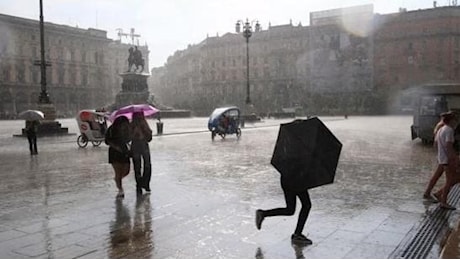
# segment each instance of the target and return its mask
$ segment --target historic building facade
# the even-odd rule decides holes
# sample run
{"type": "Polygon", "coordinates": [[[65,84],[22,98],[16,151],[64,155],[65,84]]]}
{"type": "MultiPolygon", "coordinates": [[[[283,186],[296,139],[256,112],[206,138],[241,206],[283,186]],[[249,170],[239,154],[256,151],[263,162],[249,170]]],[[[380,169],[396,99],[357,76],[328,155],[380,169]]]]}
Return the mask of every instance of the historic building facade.
{"type": "MultiPolygon", "coordinates": [[[[189,46],[186,50],[180,51],[169,57],[164,68],[153,69],[150,84],[153,91],[161,103],[173,106],[192,110],[199,115],[208,114],[213,107],[233,104],[242,106],[245,102],[247,78],[246,42],[242,35],[228,33],[220,37],[208,37],[197,45],[189,46]]],[[[307,60],[305,56],[309,30],[301,25],[295,26],[290,24],[281,26],[272,26],[268,29],[253,33],[249,43],[251,100],[256,100],[255,104],[260,111],[269,112],[271,107],[292,105],[301,101],[295,93],[304,89],[308,77],[307,60]]]]}
{"type": "MultiPolygon", "coordinates": [[[[334,109],[339,110],[348,103],[330,102],[339,97],[350,96],[358,90],[368,95],[372,88],[372,41],[368,35],[354,36],[347,32],[338,24],[336,15],[345,16],[341,10],[325,13],[312,13],[311,26],[293,25],[291,21],[288,25],[270,26],[266,29],[254,32],[249,41],[250,75],[251,99],[257,111],[264,113],[275,112],[287,107],[302,107],[318,113],[334,109]]],[[[199,115],[207,115],[215,106],[232,105],[243,106],[245,101],[247,76],[246,71],[246,42],[242,34],[228,33],[220,37],[208,37],[203,41],[171,56],[162,70],[152,70],[151,87],[163,103],[192,110],[199,115]]],[[[351,8],[347,14],[356,17],[356,12],[365,13],[366,22],[372,22],[372,7],[351,8]]]]}
{"type": "MultiPolygon", "coordinates": [[[[271,112],[286,107],[302,106],[309,113],[388,113],[388,107],[399,106],[401,91],[415,84],[434,82],[459,82],[460,39],[459,41],[460,8],[452,6],[413,11],[402,10],[397,13],[381,15],[374,14],[372,4],[310,13],[310,26],[288,24],[269,27],[253,34],[249,42],[251,99],[258,112],[271,112]],[[397,105],[390,101],[398,99],[397,105]]],[[[151,89],[163,103],[192,110],[199,115],[209,114],[214,107],[229,104],[243,106],[246,96],[246,43],[242,34],[228,33],[220,37],[208,37],[199,44],[193,45],[170,56],[164,67],[152,70],[151,89]]]]}
{"type": "Polygon", "coordinates": [[[401,100],[401,94],[407,88],[426,83],[460,83],[460,7],[448,6],[423,10],[411,11],[402,10],[398,13],[383,15],[376,15],[375,22],[375,35],[374,80],[377,91],[384,93],[388,104],[393,108],[400,104],[405,105],[405,99],[401,100]]]}
{"type": "MultiPolygon", "coordinates": [[[[108,39],[106,31],[91,28],[83,29],[45,22],[45,50],[46,60],[52,65],[47,68],[47,88],[51,101],[56,107],[57,116],[74,116],[79,109],[102,107],[113,103],[115,94],[122,88],[118,73],[127,68],[128,49],[130,45],[108,39]]],[[[40,59],[40,40],[39,21],[0,14],[0,77],[0,118],[9,118],[24,110],[36,107],[41,89],[40,82],[40,67],[33,64],[40,59]]],[[[148,50],[146,46],[141,49],[148,68],[148,50]]]]}
{"type": "Polygon", "coordinates": [[[311,86],[306,96],[309,96],[310,111],[322,113],[374,113],[376,108],[370,105],[375,104],[377,100],[374,94],[373,77],[373,41],[372,32],[374,12],[372,4],[354,7],[328,10],[310,13],[310,44],[309,48],[310,76],[308,80],[311,86]]]}

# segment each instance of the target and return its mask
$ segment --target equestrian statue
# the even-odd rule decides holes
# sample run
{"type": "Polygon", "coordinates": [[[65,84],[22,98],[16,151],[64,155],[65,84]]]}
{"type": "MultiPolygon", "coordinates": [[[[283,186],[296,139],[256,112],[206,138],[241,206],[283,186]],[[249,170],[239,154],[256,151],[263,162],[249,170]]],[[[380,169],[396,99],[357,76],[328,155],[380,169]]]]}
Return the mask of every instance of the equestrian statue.
{"type": "Polygon", "coordinates": [[[133,47],[131,47],[129,48],[128,67],[128,71],[126,72],[131,72],[131,69],[134,64],[135,66],[135,68],[133,72],[143,72],[145,63],[143,57],[142,59],[142,54],[140,50],[138,50],[137,46],[134,46],[134,50],[133,47]],[[139,67],[141,67],[141,68],[139,71],[139,67]]]}

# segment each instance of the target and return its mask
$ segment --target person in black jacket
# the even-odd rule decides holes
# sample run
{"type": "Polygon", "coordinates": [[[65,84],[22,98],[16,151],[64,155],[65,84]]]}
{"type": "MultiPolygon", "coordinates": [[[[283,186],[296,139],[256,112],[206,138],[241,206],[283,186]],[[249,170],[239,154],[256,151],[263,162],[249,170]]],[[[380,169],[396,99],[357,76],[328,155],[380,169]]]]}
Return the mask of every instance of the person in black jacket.
{"type": "Polygon", "coordinates": [[[124,198],[124,191],[122,185],[122,179],[129,174],[130,166],[130,157],[129,142],[131,141],[129,127],[129,121],[125,116],[121,116],[116,118],[114,122],[108,129],[106,133],[105,139],[105,143],[109,146],[108,161],[112,166],[114,170],[115,174],[115,180],[118,191],[117,198],[124,198]]]}
{"type": "Polygon", "coordinates": [[[136,191],[138,195],[142,194],[142,188],[145,189],[146,193],[150,193],[151,191],[150,187],[151,171],[151,159],[150,154],[149,143],[152,139],[152,131],[149,126],[142,112],[138,112],[133,114],[133,118],[130,127],[130,131],[132,135],[132,144],[131,148],[132,152],[133,166],[135,175],[136,185],[136,191]]]}
{"type": "Polygon", "coordinates": [[[26,121],[26,126],[25,130],[28,140],[29,144],[29,148],[31,155],[35,155],[38,154],[37,145],[37,130],[39,122],[40,121],[26,121]]]}

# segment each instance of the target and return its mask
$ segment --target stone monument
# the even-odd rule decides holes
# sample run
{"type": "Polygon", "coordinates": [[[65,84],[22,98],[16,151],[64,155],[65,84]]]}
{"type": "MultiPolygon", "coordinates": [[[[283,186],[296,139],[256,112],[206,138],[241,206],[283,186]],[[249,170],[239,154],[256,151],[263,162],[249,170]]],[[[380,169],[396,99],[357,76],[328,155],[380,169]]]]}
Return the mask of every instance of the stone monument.
{"type": "Polygon", "coordinates": [[[120,74],[123,80],[121,85],[122,89],[116,96],[114,107],[117,109],[124,106],[132,104],[144,104],[148,103],[149,95],[147,80],[149,74],[144,73],[126,72],[120,74]]]}
{"type": "Polygon", "coordinates": [[[143,72],[144,68],[144,60],[142,57],[142,53],[138,50],[137,46],[129,48],[128,69],[126,72],[119,74],[122,78],[122,83],[121,85],[122,89],[116,96],[115,103],[111,106],[111,110],[115,110],[121,107],[132,104],[147,104],[149,99],[149,94],[147,80],[150,75],[143,72]],[[132,70],[134,64],[135,68],[132,70]]]}
{"type": "Polygon", "coordinates": [[[110,106],[108,110],[113,111],[121,107],[133,104],[150,104],[161,111],[156,116],[159,120],[160,116],[164,118],[169,117],[190,117],[192,113],[188,110],[178,110],[155,103],[154,96],[149,93],[147,80],[150,74],[144,72],[144,60],[141,51],[135,46],[129,48],[128,67],[126,72],[119,74],[122,78],[122,83],[121,85],[122,89],[116,96],[115,103],[110,106]]]}

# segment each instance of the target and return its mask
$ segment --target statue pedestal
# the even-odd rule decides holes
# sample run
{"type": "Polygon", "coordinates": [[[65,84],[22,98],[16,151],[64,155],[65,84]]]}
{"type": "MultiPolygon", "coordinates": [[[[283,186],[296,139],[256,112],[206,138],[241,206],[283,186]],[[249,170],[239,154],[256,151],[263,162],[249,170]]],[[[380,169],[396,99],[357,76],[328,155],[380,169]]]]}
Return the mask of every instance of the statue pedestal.
{"type": "MultiPolygon", "coordinates": [[[[254,106],[251,104],[246,104],[243,108],[241,117],[243,122],[258,122],[261,121],[261,117],[256,114],[256,110],[254,106]]],[[[242,124],[244,127],[244,123],[242,124]]]]}
{"type": "MultiPolygon", "coordinates": [[[[149,104],[155,106],[153,99],[150,99],[150,94],[148,88],[147,80],[150,75],[146,73],[125,72],[125,73],[118,74],[123,78],[122,85],[122,89],[116,96],[115,103],[110,107],[110,111],[113,111],[122,107],[133,104],[149,104]]],[[[191,117],[191,111],[187,110],[164,109],[156,107],[162,111],[157,116],[163,118],[182,117],[191,117]]]]}
{"type": "MultiPolygon", "coordinates": [[[[47,136],[64,135],[69,135],[67,126],[63,128],[59,122],[55,121],[56,117],[56,111],[55,106],[51,103],[43,104],[39,103],[37,106],[37,109],[43,112],[45,116],[45,119],[40,121],[40,123],[37,128],[37,137],[47,136]]],[[[23,128],[20,135],[13,135],[18,136],[26,137],[25,127],[23,128]]]]}
{"type": "Polygon", "coordinates": [[[123,78],[122,85],[122,90],[116,96],[115,104],[113,105],[112,110],[117,109],[121,107],[133,104],[148,104],[149,94],[147,82],[147,78],[151,75],[144,73],[125,72],[119,75],[123,78]]]}
{"type": "Polygon", "coordinates": [[[43,112],[45,117],[44,121],[54,121],[56,118],[56,111],[55,107],[52,103],[44,104],[39,103],[37,107],[37,109],[43,112]]]}

